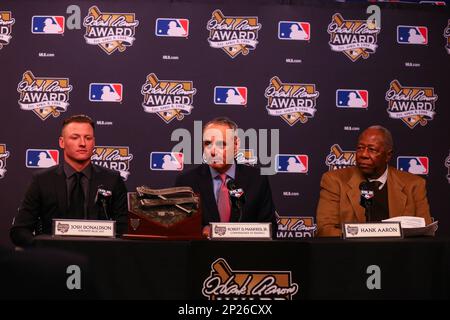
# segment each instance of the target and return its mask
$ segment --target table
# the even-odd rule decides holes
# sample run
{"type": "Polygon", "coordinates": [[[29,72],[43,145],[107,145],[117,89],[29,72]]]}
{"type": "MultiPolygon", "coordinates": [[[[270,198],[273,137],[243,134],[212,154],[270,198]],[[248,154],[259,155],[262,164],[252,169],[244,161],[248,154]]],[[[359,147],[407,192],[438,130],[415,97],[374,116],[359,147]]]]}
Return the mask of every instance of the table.
{"type": "Polygon", "coordinates": [[[51,248],[84,255],[88,260],[91,279],[96,288],[96,298],[109,299],[213,299],[252,298],[294,299],[448,299],[450,290],[450,240],[445,238],[414,238],[394,240],[344,240],[336,238],[323,238],[298,240],[246,241],[180,241],[79,238],[72,237],[60,238],[40,235],[36,240],[37,249],[51,248]]]}

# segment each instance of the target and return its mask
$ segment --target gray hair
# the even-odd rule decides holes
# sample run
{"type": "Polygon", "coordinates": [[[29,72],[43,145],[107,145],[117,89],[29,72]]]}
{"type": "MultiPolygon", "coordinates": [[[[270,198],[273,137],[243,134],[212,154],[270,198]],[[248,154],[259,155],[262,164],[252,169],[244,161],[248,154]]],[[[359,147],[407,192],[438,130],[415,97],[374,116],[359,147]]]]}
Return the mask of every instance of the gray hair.
{"type": "Polygon", "coordinates": [[[383,134],[383,138],[385,146],[387,150],[393,150],[393,140],[391,132],[386,128],[380,125],[372,125],[364,130],[363,133],[361,133],[358,139],[359,141],[359,139],[364,132],[369,129],[372,129],[381,131],[383,134]]]}
{"type": "Polygon", "coordinates": [[[227,126],[234,131],[236,131],[238,128],[237,124],[233,121],[227,117],[218,117],[209,121],[203,126],[203,130],[210,125],[214,124],[225,125],[227,126]]]}

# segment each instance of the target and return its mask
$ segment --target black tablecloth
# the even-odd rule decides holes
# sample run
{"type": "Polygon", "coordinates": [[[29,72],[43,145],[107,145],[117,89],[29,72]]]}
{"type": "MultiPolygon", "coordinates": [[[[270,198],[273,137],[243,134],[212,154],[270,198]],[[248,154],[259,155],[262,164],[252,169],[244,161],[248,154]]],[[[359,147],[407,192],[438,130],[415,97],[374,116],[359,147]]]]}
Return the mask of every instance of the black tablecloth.
{"type": "Polygon", "coordinates": [[[49,236],[39,236],[36,240],[36,251],[50,249],[83,256],[87,260],[88,278],[84,280],[85,288],[92,288],[85,296],[106,299],[197,299],[264,298],[267,291],[271,298],[304,299],[448,299],[450,290],[450,239],[432,238],[415,238],[396,240],[363,240],[319,239],[279,241],[170,241],[79,238],[56,238],[49,236]],[[278,288],[292,288],[291,294],[269,294],[270,290],[255,290],[252,298],[248,296],[251,288],[241,288],[240,293],[225,292],[234,282],[242,284],[245,278],[251,286],[267,276],[277,280],[278,288]],[[218,286],[215,292],[208,292],[206,280],[218,275],[214,266],[220,266],[227,270],[228,275],[211,281],[218,286]],[[219,291],[218,282],[224,285],[227,279],[231,281],[219,291]]]}

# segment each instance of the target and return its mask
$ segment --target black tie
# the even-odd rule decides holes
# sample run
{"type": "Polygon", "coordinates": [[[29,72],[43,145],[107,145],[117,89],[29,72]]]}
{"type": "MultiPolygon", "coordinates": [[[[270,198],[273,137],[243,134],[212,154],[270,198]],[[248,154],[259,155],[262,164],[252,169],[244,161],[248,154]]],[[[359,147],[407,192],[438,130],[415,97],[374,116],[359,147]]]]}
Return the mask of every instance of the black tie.
{"type": "Polygon", "coordinates": [[[370,182],[373,187],[373,189],[375,192],[379,192],[381,190],[379,189],[382,183],[380,181],[376,180],[374,181],[372,181],[370,182]]]}
{"type": "Polygon", "coordinates": [[[82,172],[78,172],[74,174],[75,179],[75,183],[72,190],[71,195],[70,202],[69,217],[72,218],[84,219],[85,217],[84,206],[84,200],[85,198],[83,189],[81,181],[83,174],[82,172]]]}

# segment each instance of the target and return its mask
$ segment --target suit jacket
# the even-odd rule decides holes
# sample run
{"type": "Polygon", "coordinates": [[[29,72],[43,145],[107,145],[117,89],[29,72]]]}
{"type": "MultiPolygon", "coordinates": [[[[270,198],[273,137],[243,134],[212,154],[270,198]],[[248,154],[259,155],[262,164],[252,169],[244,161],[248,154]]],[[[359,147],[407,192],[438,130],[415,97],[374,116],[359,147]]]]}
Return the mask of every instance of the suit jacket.
{"type": "MultiPolygon", "coordinates": [[[[68,209],[68,198],[67,193],[66,178],[62,164],[39,171],[34,175],[21,204],[10,231],[10,236],[14,244],[21,246],[26,246],[31,244],[33,240],[32,232],[39,233],[38,226],[42,223],[42,233],[51,234],[52,222],[52,218],[72,218],[68,209]]],[[[115,171],[92,164],[92,175],[90,180],[88,202],[87,209],[88,219],[97,219],[101,220],[106,218],[101,205],[95,203],[95,199],[98,186],[102,185],[107,189],[112,191],[112,198],[107,211],[110,218],[116,221],[116,227],[117,233],[123,233],[127,227],[127,190],[125,185],[119,174],[115,171]]]]}
{"type": "MultiPolygon", "coordinates": [[[[318,227],[318,236],[341,236],[341,224],[345,223],[366,222],[365,209],[359,204],[360,200],[360,195],[359,184],[365,179],[357,167],[352,167],[324,173],[322,177],[321,184],[320,198],[317,208],[316,216],[318,227]]],[[[389,167],[387,180],[388,194],[389,216],[393,217],[405,215],[423,217],[428,225],[432,222],[426,193],[425,180],[418,176],[389,167]]]]}
{"type": "MultiPolygon", "coordinates": [[[[238,164],[236,166],[235,179],[236,187],[244,189],[245,203],[243,207],[241,222],[275,222],[275,210],[270,185],[267,176],[261,175],[259,168],[238,164]]],[[[211,173],[208,164],[203,164],[181,174],[176,179],[176,186],[188,186],[192,188],[194,192],[199,194],[201,199],[202,215],[202,221],[204,226],[212,222],[220,222],[220,218],[215,198],[211,173]]],[[[232,212],[230,220],[234,222],[239,220],[239,213],[235,208],[232,212]]]]}

